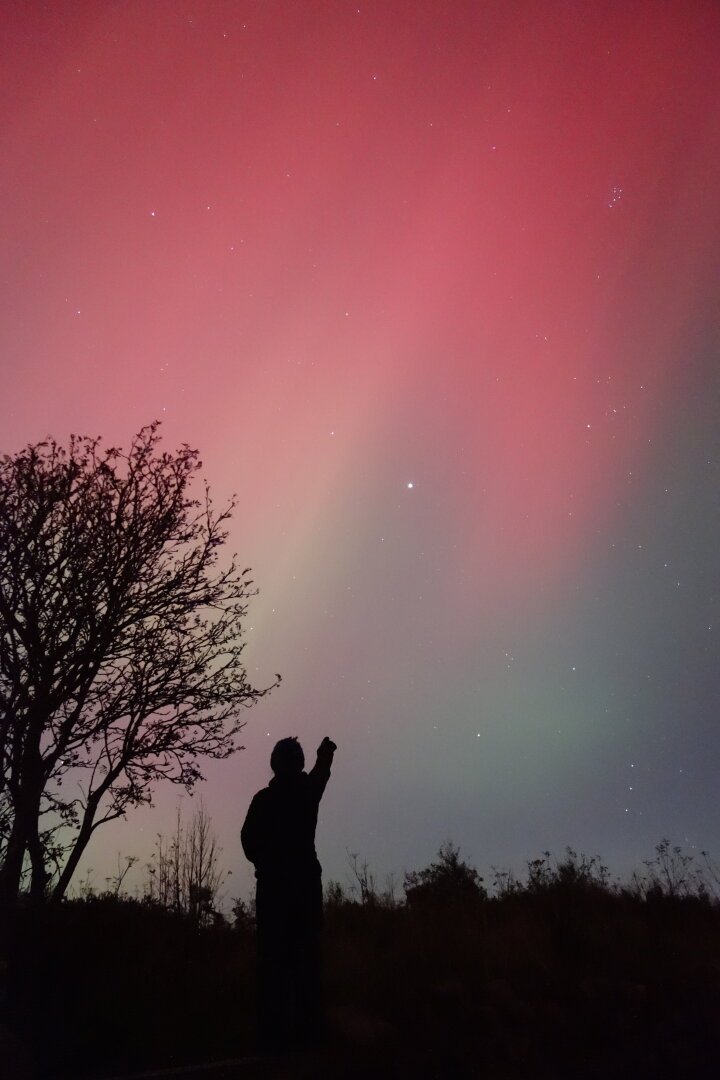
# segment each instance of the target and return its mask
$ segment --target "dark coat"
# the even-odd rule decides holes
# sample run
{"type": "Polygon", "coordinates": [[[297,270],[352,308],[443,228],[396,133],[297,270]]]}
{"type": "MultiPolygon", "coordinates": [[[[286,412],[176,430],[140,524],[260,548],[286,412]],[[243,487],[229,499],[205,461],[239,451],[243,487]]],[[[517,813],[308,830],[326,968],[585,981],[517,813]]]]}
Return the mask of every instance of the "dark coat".
{"type": "Polygon", "coordinates": [[[319,875],[321,871],[315,848],[315,835],[319,804],[330,775],[330,763],[319,758],[311,771],[273,777],[268,786],[257,793],[252,800],[241,833],[241,842],[246,856],[254,865],[258,882],[319,875]]]}

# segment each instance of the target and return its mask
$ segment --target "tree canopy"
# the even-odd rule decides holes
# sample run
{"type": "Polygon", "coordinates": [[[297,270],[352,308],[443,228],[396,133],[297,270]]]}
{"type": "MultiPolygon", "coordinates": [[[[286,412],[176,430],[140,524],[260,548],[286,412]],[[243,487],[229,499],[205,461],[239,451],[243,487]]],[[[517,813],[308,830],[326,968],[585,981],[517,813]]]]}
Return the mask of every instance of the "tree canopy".
{"type": "Polygon", "coordinates": [[[12,905],[27,874],[32,895],[62,897],[95,829],[151,799],[156,782],[166,780],[190,790],[201,777],[200,758],[225,758],[237,750],[242,711],[273,688],[253,689],[243,666],[241,623],[255,590],[248,569],[241,569],[235,557],[219,562],[236,499],[219,512],[214,509],[207,483],[199,498],[189,488],[201,464],[197,451],[184,444],[176,453],[159,450],[158,422],[140,430],[127,451],[103,446],[100,439],[73,436],[65,447],[51,438],[0,459],[0,900],[12,905]]]}

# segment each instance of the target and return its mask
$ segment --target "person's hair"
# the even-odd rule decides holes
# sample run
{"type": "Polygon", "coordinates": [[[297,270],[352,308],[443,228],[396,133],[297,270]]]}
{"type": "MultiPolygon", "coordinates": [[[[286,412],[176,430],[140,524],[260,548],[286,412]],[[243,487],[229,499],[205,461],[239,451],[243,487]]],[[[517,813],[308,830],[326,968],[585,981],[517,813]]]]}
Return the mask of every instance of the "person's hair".
{"type": "Polygon", "coordinates": [[[284,775],[302,772],[304,765],[304,754],[296,736],[281,739],[277,742],[271,754],[270,762],[273,772],[278,775],[284,775]]]}

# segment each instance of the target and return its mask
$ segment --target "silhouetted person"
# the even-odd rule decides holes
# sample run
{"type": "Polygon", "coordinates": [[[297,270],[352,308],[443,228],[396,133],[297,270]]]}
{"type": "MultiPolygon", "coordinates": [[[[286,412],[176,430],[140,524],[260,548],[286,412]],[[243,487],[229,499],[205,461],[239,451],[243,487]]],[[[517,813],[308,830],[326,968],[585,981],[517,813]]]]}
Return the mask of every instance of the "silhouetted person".
{"type": "Polygon", "coordinates": [[[326,737],[318,749],[316,763],[309,773],[304,772],[304,753],[296,737],[281,739],[273,749],[270,761],[274,774],[268,786],[253,797],[240,835],[245,856],[254,864],[257,881],[256,902],[258,970],[257,993],[258,1023],[261,1046],[272,1051],[316,1041],[322,1029],[320,936],[322,924],[322,870],[315,851],[315,833],[320,800],[328,780],[336,744],[326,737]]]}

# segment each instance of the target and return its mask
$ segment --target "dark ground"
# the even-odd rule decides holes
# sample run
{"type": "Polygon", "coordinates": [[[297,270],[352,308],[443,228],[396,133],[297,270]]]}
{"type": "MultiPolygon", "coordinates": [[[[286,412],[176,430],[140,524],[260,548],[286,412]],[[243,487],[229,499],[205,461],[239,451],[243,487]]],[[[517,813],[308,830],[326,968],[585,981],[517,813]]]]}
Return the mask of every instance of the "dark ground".
{"type": "Polygon", "coordinates": [[[0,1076],[9,1080],[109,1080],[116,1077],[182,1077],[187,1080],[363,1077],[512,1080],[680,1080],[720,1076],[720,905],[708,897],[672,895],[659,889],[623,890],[574,875],[549,874],[490,899],[477,889],[421,889],[399,904],[370,895],[360,904],[336,893],[326,905],[324,941],[327,1034],[321,1050],[265,1059],[255,1053],[254,996],[254,927],[246,917],[236,926],[195,927],[187,918],[149,904],[111,896],[92,897],[35,912],[22,911],[6,986],[7,1002],[0,1010],[0,1076]]]}

